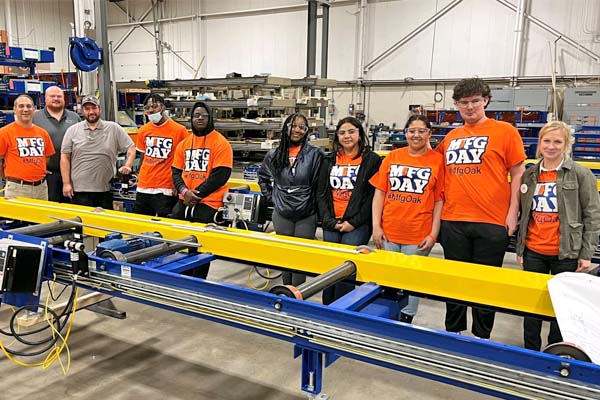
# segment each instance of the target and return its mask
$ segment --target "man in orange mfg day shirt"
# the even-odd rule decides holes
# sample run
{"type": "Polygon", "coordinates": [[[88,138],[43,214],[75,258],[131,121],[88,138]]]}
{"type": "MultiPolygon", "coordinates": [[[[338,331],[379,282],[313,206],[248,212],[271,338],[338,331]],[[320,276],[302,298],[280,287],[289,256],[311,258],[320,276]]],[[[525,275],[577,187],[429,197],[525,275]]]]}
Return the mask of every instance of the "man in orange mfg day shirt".
{"type": "Polygon", "coordinates": [[[35,110],[33,99],[27,95],[19,95],[14,102],[14,108],[15,122],[0,129],[0,157],[4,159],[3,175],[6,181],[5,197],[26,197],[43,200],[48,200],[48,188],[46,180],[46,170],[47,158],[55,153],[52,141],[47,131],[33,124],[32,121],[35,110]]]}
{"type": "MultiPolygon", "coordinates": [[[[187,220],[193,222],[210,223],[217,220],[218,209],[223,206],[223,198],[227,190],[227,182],[231,174],[233,163],[233,152],[230,143],[215,129],[210,109],[205,102],[196,102],[191,110],[192,135],[188,135],[176,148],[172,168],[173,180],[180,199],[173,210],[173,214],[175,218],[187,220]]],[[[193,276],[205,279],[208,273],[208,264],[194,269],[193,276]]]]}
{"type": "Polygon", "coordinates": [[[134,208],[134,213],[163,217],[171,213],[173,207],[177,201],[177,195],[173,181],[171,168],[173,161],[175,150],[180,142],[188,136],[187,129],[165,115],[164,98],[157,94],[150,94],[144,101],[144,110],[150,122],[140,128],[137,135],[136,149],[142,154],[142,158],[137,187],[134,208]]]}
{"type": "MultiPolygon", "coordinates": [[[[462,79],[454,88],[453,98],[465,125],[451,131],[435,149],[444,155],[446,168],[444,194],[445,202],[442,209],[440,242],[443,246],[446,259],[496,266],[501,266],[510,235],[515,232],[517,225],[519,187],[524,168],[525,153],[522,140],[517,130],[507,123],[489,119],[485,116],[485,109],[490,99],[490,87],[479,78],[462,79]],[[508,175],[512,178],[509,184],[508,175]]],[[[475,336],[486,339],[490,337],[495,317],[493,311],[473,307],[473,320],[472,331],[475,336]]],[[[445,323],[447,332],[460,332],[467,328],[466,305],[447,303],[445,323]]]]}

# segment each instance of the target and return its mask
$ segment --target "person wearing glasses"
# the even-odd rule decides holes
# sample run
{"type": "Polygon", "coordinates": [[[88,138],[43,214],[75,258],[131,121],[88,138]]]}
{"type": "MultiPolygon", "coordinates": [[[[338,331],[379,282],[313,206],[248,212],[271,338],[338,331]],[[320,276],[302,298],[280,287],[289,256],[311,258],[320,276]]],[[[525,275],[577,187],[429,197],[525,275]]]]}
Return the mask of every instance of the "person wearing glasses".
{"type": "MultiPolygon", "coordinates": [[[[462,79],[454,88],[453,98],[465,125],[451,130],[435,150],[444,156],[445,168],[444,206],[442,210],[440,242],[446,259],[501,267],[510,235],[516,232],[520,181],[524,171],[525,153],[522,140],[516,128],[507,123],[486,118],[485,109],[490,100],[490,87],[480,78],[462,79]]],[[[460,332],[467,329],[467,305],[446,303],[445,329],[450,332],[460,332]]],[[[472,333],[479,338],[489,339],[493,328],[495,315],[493,311],[474,307],[472,311],[473,316],[472,333]]]]}
{"type": "MultiPolygon", "coordinates": [[[[569,126],[562,121],[554,121],[545,125],[539,133],[536,157],[541,160],[534,166],[526,170],[522,178],[520,192],[521,214],[519,224],[519,232],[516,247],[517,260],[524,270],[534,272],[553,275],[564,272],[587,272],[591,266],[591,260],[597,247],[600,230],[600,202],[596,179],[590,170],[576,163],[570,158],[572,144],[574,140],[569,126]]],[[[524,344],[527,349],[540,350],[542,320],[536,318],[524,317],[524,344]]],[[[548,339],[548,345],[563,341],[557,321],[551,321],[548,339]]]]}
{"type": "Polygon", "coordinates": [[[195,103],[191,110],[191,119],[192,135],[189,135],[177,146],[172,167],[172,176],[176,189],[179,194],[179,200],[173,211],[174,217],[194,222],[209,223],[217,221],[217,212],[223,205],[223,197],[227,190],[227,182],[231,174],[233,163],[233,153],[231,145],[223,135],[214,129],[214,124],[210,109],[206,103],[200,101],[195,103]]]}
{"type": "MultiPolygon", "coordinates": [[[[405,127],[405,133],[408,146],[391,151],[384,160],[378,172],[369,180],[376,189],[372,204],[373,226],[373,241],[377,248],[398,252],[408,255],[428,256],[437,239],[440,228],[440,217],[443,204],[444,164],[442,156],[429,148],[429,140],[431,136],[431,124],[424,115],[413,115],[408,120],[405,127]]],[[[400,312],[400,322],[411,323],[417,311],[420,298],[410,295],[408,303],[400,312]]]]}
{"type": "MultiPolygon", "coordinates": [[[[269,151],[265,157],[258,173],[259,184],[263,195],[274,208],[272,218],[275,231],[278,234],[309,239],[314,239],[317,225],[317,183],[323,155],[321,149],[308,144],[308,120],[304,115],[297,113],[289,116],[283,123],[280,143],[278,147],[269,151]]],[[[282,272],[283,284],[297,286],[303,283],[306,278],[304,274],[282,272]]]]}
{"type": "MultiPolygon", "coordinates": [[[[318,203],[320,215],[322,219],[323,235],[324,241],[356,246],[368,244],[372,231],[371,210],[374,188],[369,184],[369,180],[378,170],[381,163],[381,158],[369,148],[366,133],[360,121],[353,117],[345,117],[338,122],[333,142],[333,149],[332,153],[324,157],[320,170],[318,190],[318,203]]],[[[324,290],[322,296],[322,301],[326,306],[354,289],[354,283],[340,282],[324,290]]]]}
{"type": "MultiPolygon", "coordinates": [[[[221,133],[214,129],[214,124],[210,108],[206,103],[199,101],[194,104],[191,110],[191,122],[192,134],[183,139],[176,148],[172,168],[172,176],[179,198],[172,212],[174,218],[195,222],[206,223],[220,223],[219,210],[224,205],[223,198],[227,190],[227,182],[231,175],[233,164],[233,151],[229,142],[221,133]]],[[[209,271],[209,263],[192,270],[191,275],[205,280],[209,271]]]]}
{"type": "Polygon", "coordinates": [[[164,98],[158,94],[149,94],[144,101],[144,112],[149,121],[138,130],[136,148],[141,155],[140,166],[134,208],[135,213],[154,216],[165,217],[170,214],[177,201],[177,195],[173,181],[171,168],[177,146],[188,134],[185,127],[169,118],[165,113],[164,98]]]}

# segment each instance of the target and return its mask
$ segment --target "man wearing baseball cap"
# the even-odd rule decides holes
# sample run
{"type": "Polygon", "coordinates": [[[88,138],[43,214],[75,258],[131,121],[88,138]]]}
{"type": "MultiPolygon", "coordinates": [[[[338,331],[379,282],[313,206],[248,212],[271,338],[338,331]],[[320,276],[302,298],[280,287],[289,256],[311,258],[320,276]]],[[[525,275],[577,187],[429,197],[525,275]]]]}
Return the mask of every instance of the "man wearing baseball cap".
{"type": "Polygon", "coordinates": [[[113,210],[111,188],[111,180],[115,176],[118,153],[127,153],[125,164],[118,171],[123,174],[131,173],[135,155],[135,146],[128,134],[116,122],[101,120],[100,115],[100,104],[97,97],[88,94],[81,102],[84,120],[72,126],[66,131],[61,148],[61,172],[63,179],[63,195],[71,199],[72,203],[113,210]]]}

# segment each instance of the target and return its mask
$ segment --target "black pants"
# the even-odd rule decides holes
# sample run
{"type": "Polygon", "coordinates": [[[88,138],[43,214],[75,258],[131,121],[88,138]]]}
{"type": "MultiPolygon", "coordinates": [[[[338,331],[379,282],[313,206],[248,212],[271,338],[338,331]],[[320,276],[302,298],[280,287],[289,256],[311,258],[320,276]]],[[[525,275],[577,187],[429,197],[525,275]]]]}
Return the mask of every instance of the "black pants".
{"type": "Polygon", "coordinates": [[[177,201],[177,196],[169,196],[162,194],[150,194],[137,192],[134,207],[134,213],[152,216],[166,217],[170,215],[177,201]]]}
{"type": "MultiPolygon", "coordinates": [[[[219,211],[205,204],[201,203],[196,204],[194,207],[186,207],[182,200],[178,200],[172,211],[172,217],[178,219],[194,222],[205,223],[214,223],[216,219],[219,223],[222,219],[219,211]]],[[[207,278],[210,266],[210,262],[190,270],[186,271],[182,274],[205,279],[207,278]]]]}
{"type": "MultiPolygon", "coordinates": [[[[440,242],[443,247],[446,259],[501,267],[509,238],[505,227],[495,224],[448,221],[441,221],[441,231],[440,242]]],[[[472,333],[476,336],[482,338],[489,338],[494,325],[495,311],[473,307],[472,312],[473,318],[472,333]]],[[[467,306],[461,304],[447,303],[445,322],[446,330],[452,332],[459,332],[467,329],[467,306]]]]}
{"type": "MultiPolygon", "coordinates": [[[[563,272],[573,272],[577,269],[578,263],[578,259],[567,259],[559,260],[557,256],[549,256],[537,253],[525,247],[523,258],[523,266],[525,271],[556,275],[563,272]]],[[[528,349],[537,350],[541,350],[541,336],[542,320],[535,318],[525,317],[523,325],[524,331],[524,347],[528,349]]],[[[551,321],[548,339],[548,345],[562,341],[562,337],[557,321],[551,321]]]]}
{"type": "Polygon", "coordinates": [[[69,199],[63,196],[63,190],[62,177],[60,171],[48,171],[50,172],[46,175],[46,179],[48,187],[48,200],[51,201],[63,203],[69,203],[69,199]]]}
{"type": "Polygon", "coordinates": [[[93,207],[101,207],[106,210],[113,210],[113,199],[112,194],[109,190],[108,192],[75,192],[71,201],[74,204],[93,207]]]}

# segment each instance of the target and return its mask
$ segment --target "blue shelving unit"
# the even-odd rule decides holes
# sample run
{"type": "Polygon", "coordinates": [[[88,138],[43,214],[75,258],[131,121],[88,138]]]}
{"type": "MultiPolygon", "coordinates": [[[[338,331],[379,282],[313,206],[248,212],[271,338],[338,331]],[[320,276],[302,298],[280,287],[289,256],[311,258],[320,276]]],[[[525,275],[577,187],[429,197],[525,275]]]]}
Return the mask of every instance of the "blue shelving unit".
{"type": "Polygon", "coordinates": [[[43,106],[43,95],[48,87],[56,85],[56,82],[44,82],[30,78],[36,74],[35,68],[38,63],[50,63],[54,62],[54,50],[45,50],[7,46],[6,43],[0,42],[0,66],[23,67],[29,69],[29,75],[24,77],[7,75],[0,76],[0,127],[15,121],[11,111],[14,98],[21,94],[29,94],[33,99],[37,107],[43,106]]]}

